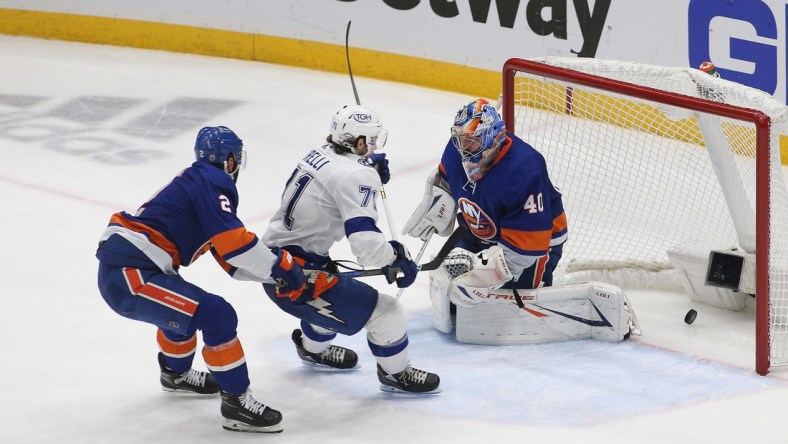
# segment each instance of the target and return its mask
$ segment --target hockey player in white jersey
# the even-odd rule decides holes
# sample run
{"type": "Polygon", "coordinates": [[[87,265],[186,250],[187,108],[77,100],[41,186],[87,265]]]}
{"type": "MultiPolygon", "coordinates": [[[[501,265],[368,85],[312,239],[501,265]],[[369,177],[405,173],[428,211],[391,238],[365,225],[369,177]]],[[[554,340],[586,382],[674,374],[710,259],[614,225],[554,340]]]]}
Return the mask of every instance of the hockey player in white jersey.
{"type": "MultiPolygon", "coordinates": [[[[278,247],[287,251],[301,264],[308,276],[311,270],[337,272],[336,266],[328,254],[331,246],[346,236],[357,260],[362,266],[382,267],[387,271],[397,269],[403,276],[396,280],[400,289],[412,285],[417,273],[417,267],[405,246],[394,240],[388,241],[377,225],[376,199],[383,183],[389,180],[388,162],[383,154],[374,154],[375,149],[385,143],[386,133],[376,112],[362,106],[350,105],[339,110],[332,119],[327,143],[308,152],[298,164],[287,182],[280,205],[262,238],[267,247],[278,247]]],[[[336,369],[349,369],[357,366],[358,356],[351,350],[331,344],[337,333],[350,336],[366,328],[369,348],[377,361],[377,372],[381,390],[417,393],[437,393],[440,382],[438,375],[409,366],[407,324],[404,309],[394,297],[380,293],[373,287],[349,277],[334,275],[327,279],[321,272],[314,283],[316,298],[282,297],[271,283],[264,285],[266,293],[280,308],[301,320],[301,328],[293,331],[292,338],[299,356],[305,364],[336,369]]]]}

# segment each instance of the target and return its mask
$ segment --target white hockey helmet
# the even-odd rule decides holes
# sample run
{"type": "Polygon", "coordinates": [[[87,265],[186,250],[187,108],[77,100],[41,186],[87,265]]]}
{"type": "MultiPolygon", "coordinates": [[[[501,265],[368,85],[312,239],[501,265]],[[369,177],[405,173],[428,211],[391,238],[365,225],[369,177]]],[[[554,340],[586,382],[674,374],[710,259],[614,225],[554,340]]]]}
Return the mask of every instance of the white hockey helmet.
{"type": "Polygon", "coordinates": [[[333,116],[330,127],[330,131],[331,141],[336,144],[350,149],[351,151],[355,151],[355,145],[359,137],[364,137],[367,145],[374,146],[381,149],[385,144],[387,137],[387,131],[383,128],[378,114],[374,111],[368,108],[358,105],[346,105],[333,116]]]}

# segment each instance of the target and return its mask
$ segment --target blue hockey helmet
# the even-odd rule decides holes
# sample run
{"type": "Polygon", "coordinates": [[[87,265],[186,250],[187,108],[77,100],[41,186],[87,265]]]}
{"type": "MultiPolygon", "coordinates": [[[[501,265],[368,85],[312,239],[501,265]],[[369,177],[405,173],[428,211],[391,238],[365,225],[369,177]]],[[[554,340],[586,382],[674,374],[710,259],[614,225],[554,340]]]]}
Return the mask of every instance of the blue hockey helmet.
{"type": "Polygon", "coordinates": [[[494,106],[484,99],[476,99],[458,110],[451,131],[452,142],[459,153],[468,178],[473,181],[481,179],[497,157],[502,143],[505,139],[505,124],[498,114],[494,106]]]}
{"type": "Polygon", "coordinates": [[[245,168],[246,162],[246,154],[243,148],[243,141],[231,130],[224,126],[219,126],[215,127],[204,127],[198,133],[194,148],[196,160],[216,164],[222,165],[227,173],[234,176],[238,171],[245,168]],[[228,170],[228,160],[232,154],[233,162],[228,170]]]}

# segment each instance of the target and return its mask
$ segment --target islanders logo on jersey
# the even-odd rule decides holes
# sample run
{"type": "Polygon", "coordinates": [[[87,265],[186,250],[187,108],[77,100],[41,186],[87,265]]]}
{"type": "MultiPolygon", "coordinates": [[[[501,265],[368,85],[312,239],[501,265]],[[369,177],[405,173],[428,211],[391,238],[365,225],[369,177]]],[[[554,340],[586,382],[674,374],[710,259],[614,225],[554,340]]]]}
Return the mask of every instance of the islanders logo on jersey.
{"type": "Polygon", "coordinates": [[[458,199],[458,207],[470,231],[478,238],[486,240],[492,239],[497,233],[497,228],[495,224],[477,204],[465,198],[458,199]]]}

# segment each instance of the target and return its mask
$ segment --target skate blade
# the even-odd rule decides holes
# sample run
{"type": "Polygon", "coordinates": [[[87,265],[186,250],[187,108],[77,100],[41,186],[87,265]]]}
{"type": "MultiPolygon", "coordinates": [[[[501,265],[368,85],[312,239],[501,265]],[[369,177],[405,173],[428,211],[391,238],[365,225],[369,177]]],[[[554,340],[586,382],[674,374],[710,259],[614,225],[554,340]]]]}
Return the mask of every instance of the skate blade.
{"type": "Polygon", "coordinates": [[[255,427],[237,420],[225,419],[223,426],[224,429],[229,431],[253,433],[279,433],[283,431],[281,424],[276,424],[269,426],[255,427]]]}
{"type": "Polygon", "coordinates": [[[328,365],[318,363],[311,361],[301,360],[301,363],[306,366],[313,368],[317,370],[329,372],[336,372],[353,371],[361,369],[361,365],[357,363],[354,367],[346,368],[340,368],[332,367],[328,365]]]}
{"type": "Polygon", "coordinates": [[[179,396],[192,397],[213,397],[218,396],[220,392],[208,393],[200,393],[193,391],[184,389],[180,389],[162,386],[161,388],[163,392],[171,393],[175,394],[179,396]]]}
{"type": "Polygon", "coordinates": [[[384,392],[398,394],[402,394],[411,396],[416,395],[429,395],[441,393],[442,389],[440,386],[432,391],[420,392],[414,392],[402,390],[398,388],[383,384],[380,384],[380,390],[384,392]]]}

